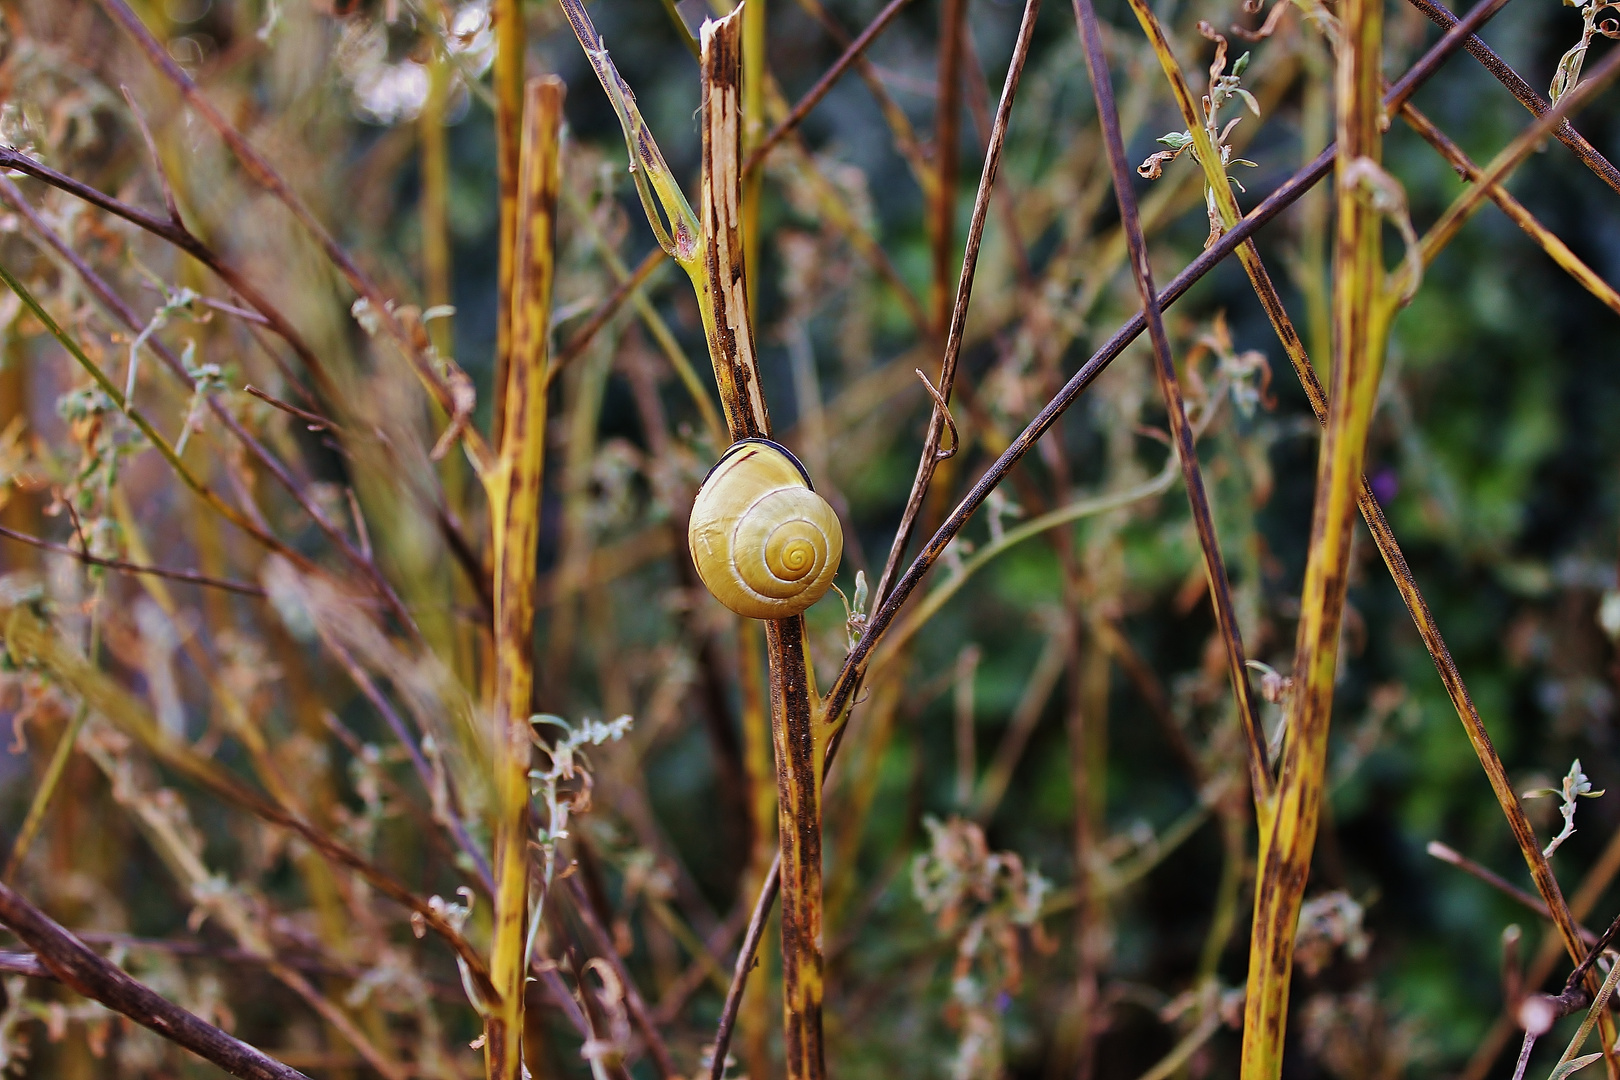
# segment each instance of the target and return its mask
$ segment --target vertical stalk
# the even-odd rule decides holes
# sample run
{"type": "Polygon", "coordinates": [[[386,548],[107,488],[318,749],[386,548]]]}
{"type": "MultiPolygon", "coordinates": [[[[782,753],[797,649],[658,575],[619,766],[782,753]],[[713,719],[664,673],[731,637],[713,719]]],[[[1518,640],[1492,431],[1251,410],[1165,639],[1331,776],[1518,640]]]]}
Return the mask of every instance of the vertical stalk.
{"type": "Polygon", "coordinates": [[[560,180],[559,136],[564,88],[555,76],[530,81],[525,90],[514,257],[515,273],[509,313],[513,348],[503,402],[505,414],[496,467],[485,475],[495,564],[497,678],[491,748],[496,812],[494,925],[489,969],[498,999],[485,1005],[485,1071],[490,1080],[517,1080],[521,1076],[526,924],[529,895],[529,810],[530,716],[534,679],[533,646],[534,588],[545,443],[547,348],[554,268],[555,213],[560,180]]]}
{"type": "Polygon", "coordinates": [[[493,21],[497,44],[492,80],[496,102],[495,117],[499,220],[497,295],[497,338],[494,379],[493,442],[500,446],[506,418],[504,399],[514,347],[513,322],[517,235],[519,215],[519,179],[524,100],[525,25],[522,17],[521,0],[494,0],[493,21]]]}
{"type": "MultiPolygon", "coordinates": [[[[770,436],[770,424],[760,382],[748,306],[742,207],[742,33],[745,4],[723,19],[704,23],[700,44],[702,157],[701,212],[694,214],[646,127],[630,90],[613,65],[580,0],[558,0],[620,120],[634,167],[633,176],[650,224],[665,251],[679,263],[692,280],[722,403],[727,432],[732,439],[770,436]]],[[[781,860],[785,1041],[789,1080],[818,1079],[824,1075],[820,1012],[822,995],[820,795],[828,732],[808,655],[804,620],[797,617],[765,622],[771,722],[777,769],[781,860]]]]}
{"type": "Polygon", "coordinates": [[[818,727],[803,618],[767,621],[765,628],[771,675],[772,735],[776,758],[779,807],[779,842],[782,860],[782,951],[785,1066],[789,1080],[820,1080],[825,1074],[821,1013],[823,994],[821,824],[820,820],[821,776],[826,744],[818,727]]]}
{"type": "MultiPolygon", "coordinates": [[[[777,772],[779,840],[782,863],[782,934],[786,1073],[790,1080],[811,1080],[825,1076],[821,1023],[822,979],[821,926],[822,903],[820,795],[825,743],[802,616],[764,623],[770,679],[769,703],[777,772]]],[[[694,279],[729,430],[733,439],[770,435],[769,418],[762,395],[747,304],[742,224],[737,211],[741,201],[741,18],[736,11],[726,19],[705,23],[701,35],[703,171],[699,210],[705,257],[694,279]]]]}
{"type": "Polygon", "coordinates": [[[742,223],[739,213],[741,186],[741,20],[746,5],[724,19],[706,22],[701,31],[701,77],[702,173],[699,213],[703,255],[689,266],[717,379],[727,427],[732,438],[769,437],[770,423],[760,384],[751,323],[748,316],[742,223]]]}
{"type": "Polygon", "coordinates": [[[1322,799],[1328,734],[1351,546],[1367,438],[1392,312],[1382,258],[1380,213],[1366,196],[1357,175],[1366,168],[1377,168],[1381,157],[1381,63],[1383,0],[1346,0],[1341,10],[1343,33],[1336,74],[1338,156],[1336,163],[1337,232],[1334,255],[1333,340],[1335,351],[1327,425],[1320,448],[1310,550],[1304,582],[1288,728],[1269,835],[1262,836],[1252,928],[1242,1056],[1242,1080],[1276,1080],[1280,1075],[1297,919],[1309,871],[1322,799]]]}

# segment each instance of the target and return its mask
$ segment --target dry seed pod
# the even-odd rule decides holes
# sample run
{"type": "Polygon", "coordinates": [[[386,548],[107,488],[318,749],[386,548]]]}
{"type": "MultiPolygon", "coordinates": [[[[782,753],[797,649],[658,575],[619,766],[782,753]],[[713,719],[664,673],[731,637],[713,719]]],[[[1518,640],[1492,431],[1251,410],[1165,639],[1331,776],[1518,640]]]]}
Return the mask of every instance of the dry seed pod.
{"type": "Polygon", "coordinates": [[[689,546],[698,574],[710,592],[728,608],[748,618],[773,619],[794,616],[808,609],[829,590],[842,554],[842,531],[833,509],[813,490],[804,468],[786,448],[764,439],[744,439],[729,447],[707,476],[696,497],[690,519],[689,546]]]}

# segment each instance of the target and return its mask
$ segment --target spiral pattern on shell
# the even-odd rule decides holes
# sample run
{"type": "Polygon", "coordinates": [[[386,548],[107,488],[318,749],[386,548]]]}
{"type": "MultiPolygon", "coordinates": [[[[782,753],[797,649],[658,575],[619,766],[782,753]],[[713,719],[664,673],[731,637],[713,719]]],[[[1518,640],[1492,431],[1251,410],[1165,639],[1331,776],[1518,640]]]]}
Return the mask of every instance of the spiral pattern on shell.
{"type": "Polygon", "coordinates": [[[842,531],[833,509],[812,489],[802,465],[784,448],[767,440],[750,439],[734,443],[715,466],[696,495],[689,526],[689,543],[695,567],[708,590],[728,608],[746,617],[761,619],[783,618],[802,613],[828,592],[842,554],[842,531]]]}

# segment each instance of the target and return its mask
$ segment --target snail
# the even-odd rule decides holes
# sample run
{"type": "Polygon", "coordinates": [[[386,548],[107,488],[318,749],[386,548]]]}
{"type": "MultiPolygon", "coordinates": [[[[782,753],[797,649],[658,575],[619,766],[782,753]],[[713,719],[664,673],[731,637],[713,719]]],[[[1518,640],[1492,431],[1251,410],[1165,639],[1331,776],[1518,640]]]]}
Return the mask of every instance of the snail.
{"type": "Polygon", "coordinates": [[[843,545],[841,528],[833,508],[813,490],[805,467],[783,446],[758,438],[733,442],[710,471],[697,494],[691,514],[688,539],[693,562],[705,586],[721,603],[744,617],[776,620],[804,612],[827,592],[838,567],[843,545]]]}

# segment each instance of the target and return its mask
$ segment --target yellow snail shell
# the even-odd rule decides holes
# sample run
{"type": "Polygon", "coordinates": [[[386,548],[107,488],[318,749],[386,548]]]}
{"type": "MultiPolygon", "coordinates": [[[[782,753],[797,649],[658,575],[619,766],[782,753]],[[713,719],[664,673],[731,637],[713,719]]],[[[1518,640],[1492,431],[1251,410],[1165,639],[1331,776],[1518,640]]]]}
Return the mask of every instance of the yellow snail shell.
{"type": "Polygon", "coordinates": [[[744,439],[729,447],[708,475],[696,496],[689,523],[689,546],[698,574],[711,593],[725,606],[750,619],[776,619],[800,614],[821,598],[830,587],[842,554],[842,532],[836,515],[826,501],[814,492],[803,466],[783,447],[764,439],[744,439]]]}

